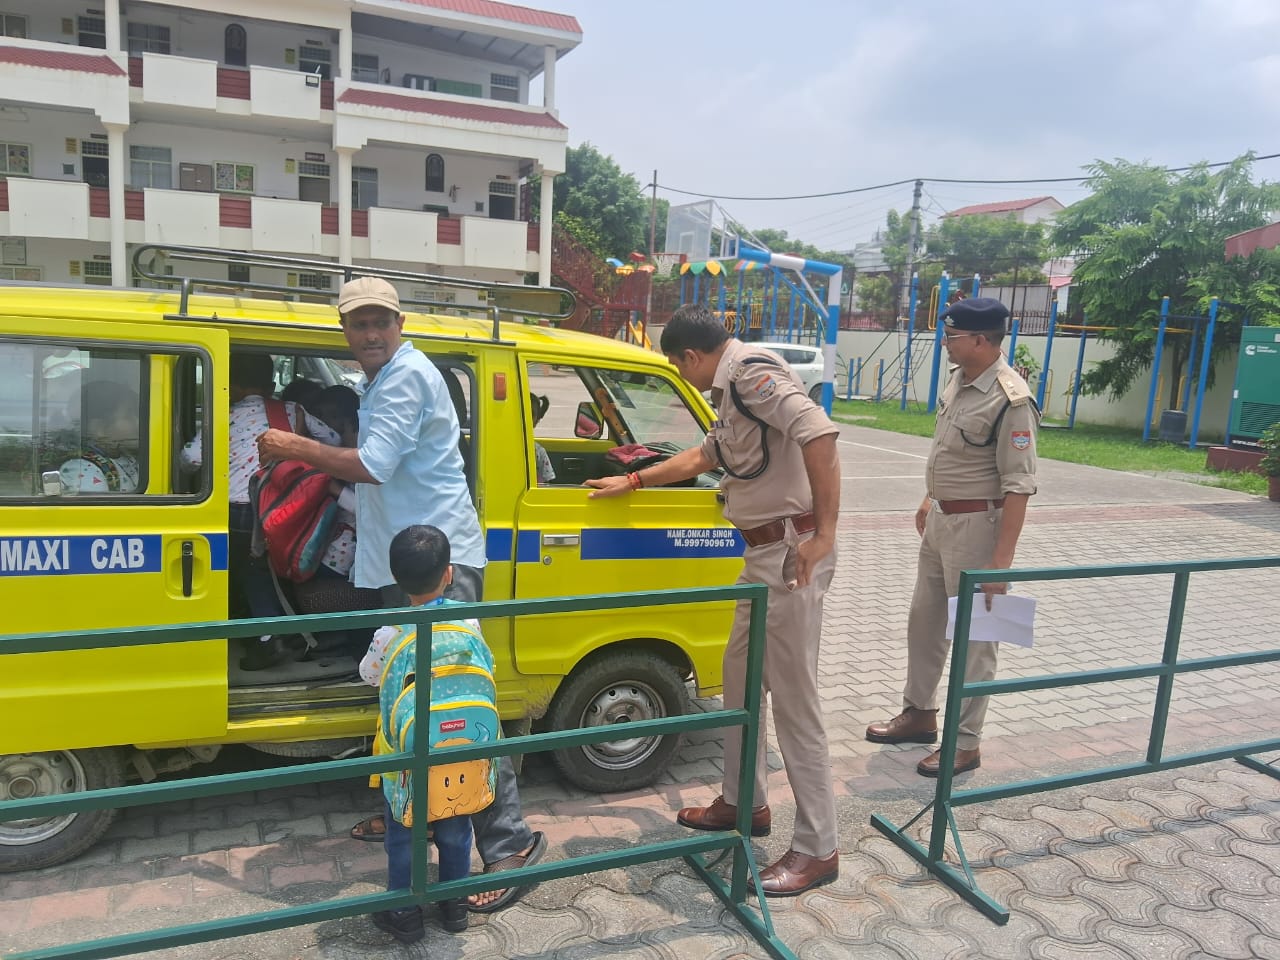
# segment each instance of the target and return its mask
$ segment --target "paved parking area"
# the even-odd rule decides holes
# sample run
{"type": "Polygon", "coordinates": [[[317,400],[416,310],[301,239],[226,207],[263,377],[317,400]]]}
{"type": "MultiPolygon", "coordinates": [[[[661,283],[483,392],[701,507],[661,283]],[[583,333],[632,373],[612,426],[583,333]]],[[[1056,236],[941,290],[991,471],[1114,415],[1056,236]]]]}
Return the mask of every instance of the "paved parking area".
{"type": "MultiPolygon", "coordinates": [[[[826,610],[822,676],[841,823],[840,881],[772,908],[780,936],[804,960],[835,958],[1280,958],[1280,783],[1229,761],[965,808],[956,815],[967,854],[983,889],[1011,909],[1011,923],[997,928],[924,873],[868,824],[873,812],[903,823],[932,797],[931,784],[913,772],[924,747],[884,747],[863,740],[864,725],[897,712],[905,666],[905,628],[917,543],[910,517],[922,495],[924,440],[844,426],[841,445],[846,477],[840,536],[842,559],[826,610]]],[[[0,879],[0,953],[380,889],[384,866],[380,847],[346,839],[347,827],[372,809],[375,794],[356,781],[128,810],[104,843],[74,864],[0,879]]],[[[474,921],[466,934],[450,937],[431,924],[424,943],[404,949],[359,918],[164,952],[162,956],[250,960],[388,957],[655,960],[733,960],[765,956],[681,864],[667,862],[544,884],[510,910],[474,921]]],[[[1018,563],[1039,566],[1280,554],[1280,506],[1236,492],[1045,461],[1041,488],[1022,539],[1018,563]]],[[[1125,762],[1143,755],[1155,682],[1136,681],[1001,697],[991,707],[981,769],[960,779],[964,785],[984,785],[1125,762]]],[[[1036,648],[1002,653],[1003,677],[1148,662],[1160,657],[1171,577],[1040,584],[1036,648]]],[[[718,793],[720,742],[710,733],[690,739],[665,781],[648,790],[599,798],[565,788],[541,759],[530,757],[522,787],[529,821],[549,836],[552,858],[681,835],[672,811],[718,793]]],[[[1270,664],[1184,678],[1177,683],[1166,753],[1274,737],[1278,668],[1270,664]]],[[[1183,646],[1190,656],[1276,647],[1280,573],[1248,572],[1193,576],[1183,646]]],[[[794,809],[777,756],[770,754],[775,831],[755,848],[763,864],[785,851],[794,809]]]]}

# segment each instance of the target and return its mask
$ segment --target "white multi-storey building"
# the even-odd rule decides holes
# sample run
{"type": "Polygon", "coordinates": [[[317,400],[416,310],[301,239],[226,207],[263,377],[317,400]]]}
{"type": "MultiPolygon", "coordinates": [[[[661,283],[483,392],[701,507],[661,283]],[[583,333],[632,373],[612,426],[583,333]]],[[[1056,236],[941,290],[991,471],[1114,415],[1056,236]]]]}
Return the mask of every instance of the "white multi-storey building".
{"type": "MultiPolygon", "coordinates": [[[[0,279],[128,284],[130,249],[139,244],[185,244],[378,265],[477,279],[521,282],[528,272],[550,282],[552,182],[564,168],[567,134],[554,106],[556,60],[582,41],[575,18],[489,0],[87,0],[0,0],[0,279]],[[541,175],[541,224],[529,223],[528,178],[541,175]],[[542,75],[541,104],[529,104],[530,81],[542,75]]],[[[209,267],[229,271],[228,280],[278,282],[278,276],[248,276],[247,266],[209,267]]],[[[327,278],[302,274],[293,284],[326,286],[327,278]]]]}

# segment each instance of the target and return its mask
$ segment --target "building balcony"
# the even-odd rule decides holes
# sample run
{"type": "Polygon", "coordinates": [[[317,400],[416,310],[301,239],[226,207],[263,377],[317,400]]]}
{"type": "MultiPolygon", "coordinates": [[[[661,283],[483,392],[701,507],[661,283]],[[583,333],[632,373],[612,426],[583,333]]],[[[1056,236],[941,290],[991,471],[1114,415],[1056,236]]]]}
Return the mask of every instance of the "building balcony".
{"type": "Polygon", "coordinates": [[[147,105],[209,110],[268,118],[328,122],[323,112],[333,110],[334,90],[332,82],[299,71],[257,66],[239,68],[219,66],[216,61],[146,53],[128,60],[129,85],[137,92],[132,99],[147,105]]]}
{"type": "MultiPolygon", "coordinates": [[[[337,257],[338,251],[339,213],[337,206],[267,197],[147,188],[125,190],[126,241],[130,243],[166,243],[337,257]]],[[[521,272],[536,272],[539,246],[539,224],[477,217],[453,217],[422,211],[377,207],[351,211],[354,258],[521,272]]],[[[52,181],[13,177],[0,180],[0,235],[110,241],[109,190],[74,181],[52,181]]]]}

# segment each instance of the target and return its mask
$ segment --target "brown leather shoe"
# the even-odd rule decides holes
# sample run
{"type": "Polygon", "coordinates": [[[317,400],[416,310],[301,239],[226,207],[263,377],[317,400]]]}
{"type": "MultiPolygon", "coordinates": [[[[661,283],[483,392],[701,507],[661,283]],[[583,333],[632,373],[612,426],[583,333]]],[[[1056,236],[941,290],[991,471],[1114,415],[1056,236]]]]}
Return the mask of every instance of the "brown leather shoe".
{"type": "MultiPolygon", "coordinates": [[[[694,829],[718,831],[734,829],[736,824],[737,806],[727,804],[722,796],[717,796],[710,806],[683,808],[678,812],[677,821],[680,825],[694,829]]],[[[753,809],[751,819],[751,836],[764,837],[771,833],[771,811],[767,804],[753,809]]]]}
{"type": "Polygon", "coordinates": [[[924,743],[934,743],[937,739],[937,710],[924,710],[913,708],[906,708],[900,714],[888,721],[881,723],[873,723],[866,728],[865,737],[867,741],[890,744],[907,742],[924,743]]]}
{"type": "MultiPolygon", "coordinates": [[[[976,748],[972,750],[956,749],[953,774],[958,774],[978,768],[981,764],[980,750],[976,748]]],[[[917,764],[917,771],[921,776],[935,778],[939,775],[941,750],[932,753],[917,764]]]]}
{"type": "MultiPolygon", "coordinates": [[[[760,872],[760,881],[766,897],[788,897],[798,895],[810,889],[832,882],[838,878],[839,866],[838,851],[834,851],[829,857],[821,859],[806,855],[789,849],[778,861],[760,872]]],[[[748,886],[753,893],[756,888],[749,877],[748,886]]]]}

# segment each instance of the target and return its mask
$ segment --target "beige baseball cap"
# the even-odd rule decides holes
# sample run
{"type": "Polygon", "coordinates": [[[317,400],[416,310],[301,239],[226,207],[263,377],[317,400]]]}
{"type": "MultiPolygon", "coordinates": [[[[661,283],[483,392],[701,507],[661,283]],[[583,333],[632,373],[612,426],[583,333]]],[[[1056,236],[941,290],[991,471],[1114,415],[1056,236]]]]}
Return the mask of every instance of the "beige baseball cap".
{"type": "Polygon", "coordinates": [[[394,286],[386,280],[376,277],[358,277],[344,284],[339,292],[338,309],[342,315],[362,307],[371,306],[383,307],[392,310],[398,315],[401,311],[398,294],[394,286]]]}

